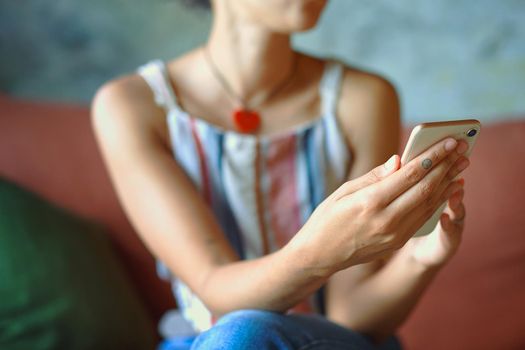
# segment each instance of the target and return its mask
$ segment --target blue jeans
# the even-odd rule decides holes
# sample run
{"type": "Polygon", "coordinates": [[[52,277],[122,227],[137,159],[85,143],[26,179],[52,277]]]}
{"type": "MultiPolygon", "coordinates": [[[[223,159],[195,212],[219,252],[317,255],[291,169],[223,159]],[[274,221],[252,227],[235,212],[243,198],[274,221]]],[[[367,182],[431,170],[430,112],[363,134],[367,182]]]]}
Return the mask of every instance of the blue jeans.
{"type": "Polygon", "coordinates": [[[299,314],[285,315],[272,312],[257,310],[242,310],[230,313],[224,316],[209,330],[193,338],[167,340],[160,346],[158,350],[209,349],[298,349],[302,350],[313,349],[323,349],[338,350],[342,349],[355,350],[402,350],[401,344],[396,337],[392,337],[380,345],[375,345],[363,335],[338,325],[329,321],[321,315],[303,315],[299,314]]]}

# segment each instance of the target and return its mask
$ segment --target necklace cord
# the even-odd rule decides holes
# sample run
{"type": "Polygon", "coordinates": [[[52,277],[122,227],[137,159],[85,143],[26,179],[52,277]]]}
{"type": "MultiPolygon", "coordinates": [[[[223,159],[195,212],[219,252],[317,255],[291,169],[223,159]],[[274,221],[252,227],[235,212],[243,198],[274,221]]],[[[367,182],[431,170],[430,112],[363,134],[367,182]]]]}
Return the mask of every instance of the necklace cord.
{"type": "Polygon", "coordinates": [[[293,51],[293,57],[292,68],[288,76],[275,86],[270,91],[262,101],[255,105],[251,105],[243,98],[239,94],[235,92],[231,85],[215,63],[213,59],[208,44],[203,47],[205,59],[211,71],[214,76],[231,99],[242,106],[244,109],[251,110],[258,106],[264,101],[268,102],[280,92],[290,85],[293,81],[296,74],[298,63],[298,55],[293,51]]]}

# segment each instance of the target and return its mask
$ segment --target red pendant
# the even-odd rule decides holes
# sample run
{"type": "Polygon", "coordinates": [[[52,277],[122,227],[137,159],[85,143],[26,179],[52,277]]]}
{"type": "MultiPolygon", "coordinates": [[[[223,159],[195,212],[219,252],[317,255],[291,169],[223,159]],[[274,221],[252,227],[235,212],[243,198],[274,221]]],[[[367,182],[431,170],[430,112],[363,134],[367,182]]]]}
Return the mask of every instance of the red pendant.
{"type": "Polygon", "coordinates": [[[259,128],[260,124],[260,117],[258,113],[254,111],[245,109],[238,109],[233,112],[233,118],[236,128],[240,131],[244,133],[251,133],[255,131],[259,128]]]}

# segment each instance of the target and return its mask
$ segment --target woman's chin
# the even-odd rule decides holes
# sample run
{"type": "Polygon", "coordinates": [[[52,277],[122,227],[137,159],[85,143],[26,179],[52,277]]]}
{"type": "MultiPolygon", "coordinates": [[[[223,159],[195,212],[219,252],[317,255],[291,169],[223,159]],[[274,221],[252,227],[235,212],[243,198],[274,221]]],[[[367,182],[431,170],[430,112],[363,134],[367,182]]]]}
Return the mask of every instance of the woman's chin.
{"type": "Polygon", "coordinates": [[[297,27],[297,32],[301,32],[310,30],[316,27],[318,23],[318,19],[310,21],[301,23],[301,25],[297,27]]]}
{"type": "Polygon", "coordinates": [[[291,32],[301,32],[310,30],[316,27],[319,21],[320,15],[321,14],[314,16],[303,17],[295,21],[294,22],[292,26],[291,24],[291,32]]]}
{"type": "Polygon", "coordinates": [[[296,17],[294,21],[294,27],[295,31],[306,31],[311,29],[315,27],[318,23],[324,8],[326,4],[326,1],[311,1],[305,5],[301,12],[301,14],[296,17]]]}

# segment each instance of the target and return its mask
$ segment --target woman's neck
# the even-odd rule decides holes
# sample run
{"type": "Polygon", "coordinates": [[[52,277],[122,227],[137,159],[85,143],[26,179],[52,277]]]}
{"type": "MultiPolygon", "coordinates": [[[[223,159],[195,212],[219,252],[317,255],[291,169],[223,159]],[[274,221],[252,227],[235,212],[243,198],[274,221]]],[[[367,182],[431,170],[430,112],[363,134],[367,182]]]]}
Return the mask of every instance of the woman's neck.
{"type": "Polygon", "coordinates": [[[274,88],[289,79],[294,69],[294,53],[291,48],[290,35],[272,32],[254,23],[237,16],[228,1],[218,1],[213,24],[207,45],[211,57],[222,75],[237,95],[246,101],[259,99],[263,100],[270,94],[274,88]]]}

